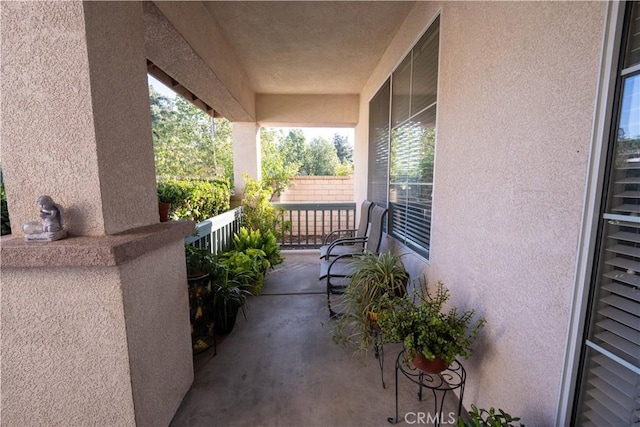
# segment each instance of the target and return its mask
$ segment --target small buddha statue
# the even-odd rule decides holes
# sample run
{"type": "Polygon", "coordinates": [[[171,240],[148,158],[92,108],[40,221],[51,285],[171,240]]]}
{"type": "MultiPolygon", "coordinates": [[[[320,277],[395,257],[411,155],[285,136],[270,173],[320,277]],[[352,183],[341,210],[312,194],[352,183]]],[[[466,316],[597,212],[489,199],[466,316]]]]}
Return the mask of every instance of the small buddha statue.
{"type": "Polygon", "coordinates": [[[41,223],[34,221],[28,222],[23,225],[23,230],[25,234],[25,240],[30,241],[54,241],[66,237],[66,233],[63,228],[63,209],[60,205],[56,204],[50,196],[44,195],[35,200],[38,206],[41,223]]]}

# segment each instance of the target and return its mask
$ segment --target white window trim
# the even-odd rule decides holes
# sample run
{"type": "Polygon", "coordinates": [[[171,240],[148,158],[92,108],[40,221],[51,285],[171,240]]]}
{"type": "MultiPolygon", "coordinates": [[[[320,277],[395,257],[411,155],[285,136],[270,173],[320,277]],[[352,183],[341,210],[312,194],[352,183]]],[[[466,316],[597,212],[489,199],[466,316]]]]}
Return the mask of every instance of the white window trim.
{"type": "Polygon", "coordinates": [[[592,272],[595,254],[596,236],[602,200],[602,193],[607,151],[610,135],[618,61],[620,55],[621,33],[620,29],[624,20],[625,2],[608,2],[602,48],[603,55],[600,65],[598,85],[596,94],[591,147],[588,163],[588,170],[585,189],[583,214],[576,266],[574,288],[568,328],[567,344],[565,348],[563,375],[559,393],[559,402],[556,415],[555,426],[564,426],[570,424],[577,387],[577,382],[582,340],[585,330],[585,320],[592,272]]]}

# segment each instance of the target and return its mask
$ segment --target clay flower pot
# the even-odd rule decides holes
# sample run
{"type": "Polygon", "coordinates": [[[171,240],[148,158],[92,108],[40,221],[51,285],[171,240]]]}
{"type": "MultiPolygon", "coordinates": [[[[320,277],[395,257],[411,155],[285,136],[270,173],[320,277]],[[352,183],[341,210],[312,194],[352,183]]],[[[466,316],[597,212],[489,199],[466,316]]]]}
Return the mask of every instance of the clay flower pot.
{"type": "Polygon", "coordinates": [[[422,353],[418,353],[414,358],[412,362],[415,367],[426,373],[437,374],[447,369],[448,367],[447,363],[437,356],[432,360],[427,359],[422,353]]]}
{"type": "Polygon", "coordinates": [[[159,210],[160,222],[164,222],[168,221],[169,217],[169,212],[171,207],[170,203],[159,202],[159,210]]]}

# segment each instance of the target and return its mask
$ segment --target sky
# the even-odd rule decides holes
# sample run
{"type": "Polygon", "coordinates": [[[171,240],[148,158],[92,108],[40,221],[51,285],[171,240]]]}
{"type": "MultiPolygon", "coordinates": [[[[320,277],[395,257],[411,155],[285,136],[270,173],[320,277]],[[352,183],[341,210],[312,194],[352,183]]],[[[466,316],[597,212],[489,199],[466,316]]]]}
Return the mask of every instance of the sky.
{"type": "MultiPolygon", "coordinates": [[[[349,142],[353,145],[354,139],[354,128],[306,128],[300,127],[304,134],[307,141],[309,141],[314,138],[321,137],[329,141],[332,141],[333,135],[337,133],[347,137],[349,142]]],[[[155,90],[165,97],[173,97],[177,96],[175,92],[156,79],[152,76],[148,74],[148,84],[153,86],[155,90]]],[[[286,133],[293,128],[284,127],[282,128],[277,128],[282,130],[286,133]]]]}

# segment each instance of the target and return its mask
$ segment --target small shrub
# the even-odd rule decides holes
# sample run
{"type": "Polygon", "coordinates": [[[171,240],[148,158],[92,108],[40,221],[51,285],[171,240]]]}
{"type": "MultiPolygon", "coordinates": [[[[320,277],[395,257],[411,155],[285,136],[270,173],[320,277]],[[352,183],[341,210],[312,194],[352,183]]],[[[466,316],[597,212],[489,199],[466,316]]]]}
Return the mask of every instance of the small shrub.
{"type": "Polygon", "coordinates": [[[266,254],[260,249],[251,248],[244,251],[233,250],[222,254],[218,257],[218,262],[227,269],[230,278],[237,281],[254,295],[260,294],[263,286],[264,276],[271,263],[266,258],[266,254]]]}
{"type": "Polygon", "coordinates": [[[263,187],[260,181],[252,179],[245,175],[244,177],[246,184],[244,191],[244,197],[242,202],[243,210],[242,224],[247,228],[264,232],[271,231],[277,239],[281,238],[286,230],[290,229],[290,223],[283,221],[282,211],[274,207],[270,200],[273,191],[271,187],[263,187]]]}
{"type": "Polygon", "coordinates": [[[265,254],[266,258],[269,262],[271,267],[282,263],[283,259],[280,255],[280,247],[273,232],[269,230],[262,232],[258,230],[247,229],[246,227],[242,227],[234,237],[234,241],[235,249],[239,251],[245,251],[249,249],[261,249],[265,254]]]}
{"type": "Polygon", "coordinates": [[[489,410],[483,409],[485,408],[480,409],[474,404],[471,405],[472,410],[468,414],[468,420],[465,421],[462,416],[458,420],[458,427],[526,427],[522,424],[512,424],[512,422],[520,421],[521,417],[514,417],[500,409],[495,410],[492,406],[489,410]]]}
{"type": "Polygon", "coordinates": [[[219,180],[175,179],[162,179],[157,184],[158,197],[160,201],[167,202],[172,204],[171,213],[171,219],[184,219],[199,222],[229,210],[230,206],[230,188],[228,182],[219,180]]]}
{"type": "Polygon", "coordinates": [[[207,273],[210,273],[215,264],[214,258],[209,249],[203,248],[198,248],[190,244],[185,244],[185,254],[187,269],[187,276],[196,276],[207,273]]]}

